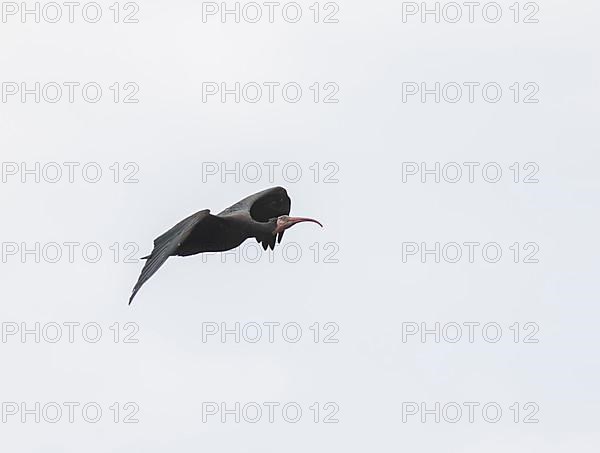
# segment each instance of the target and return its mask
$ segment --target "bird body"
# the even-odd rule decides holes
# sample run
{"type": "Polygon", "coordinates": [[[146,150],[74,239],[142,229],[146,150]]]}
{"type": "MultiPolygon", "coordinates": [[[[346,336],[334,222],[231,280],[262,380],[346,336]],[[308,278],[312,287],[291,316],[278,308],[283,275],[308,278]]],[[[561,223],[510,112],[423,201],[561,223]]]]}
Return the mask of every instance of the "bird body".
{"type": "Polygon", "coordinates": [[[238,215],[234,214],[221,218],[211,215],[208,209],[196,214],[205,215],[205,217],[202,221],[202,235],[197,235],[191,234],[179,244],[175,254],[178,256],[188,256],[206,252],[219,252],[226,251],[239,246],[250,237],[242,218],[238,215]],[[206,239],[210,236],[210,240],[206,239]]]}
{"type": "Polygon", "coordinates": [[[188,256],[206,252],[223,252],[237,247],[250,238],[254,238],[261,243],[265,250],[269,247],[274,250],[276,240],[281,241],[284,230],[298,223],[307,221],[321,224],[314,219],[298,217],[288,217],[291,206],[291,201],[285,189],[281,187],[274,187],[249,196],[229,207],[215,216],[207,209],[199,211],[181,221],[169,230],[154,240],[154,247],[151,254],[143,258],[147,260],[129,299],[130,304],[141,287],[170,256],[188,256]]]}

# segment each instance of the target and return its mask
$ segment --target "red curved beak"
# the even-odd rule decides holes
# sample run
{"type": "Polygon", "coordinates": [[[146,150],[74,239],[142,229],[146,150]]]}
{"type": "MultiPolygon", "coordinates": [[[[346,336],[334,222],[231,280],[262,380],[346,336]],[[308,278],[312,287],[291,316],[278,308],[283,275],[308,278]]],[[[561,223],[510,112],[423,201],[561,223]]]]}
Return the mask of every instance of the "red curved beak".
{"type": "Polygon", "coordinates": [[[320,222],[316,220],[311,218],[301,217],[288,217],[287,221],[277,226],[275,230],[275,234],[280,233],[294,225],[298,223],[305,222],[310,222],[315,223],[322,227],[324,226],[320,222]]]}

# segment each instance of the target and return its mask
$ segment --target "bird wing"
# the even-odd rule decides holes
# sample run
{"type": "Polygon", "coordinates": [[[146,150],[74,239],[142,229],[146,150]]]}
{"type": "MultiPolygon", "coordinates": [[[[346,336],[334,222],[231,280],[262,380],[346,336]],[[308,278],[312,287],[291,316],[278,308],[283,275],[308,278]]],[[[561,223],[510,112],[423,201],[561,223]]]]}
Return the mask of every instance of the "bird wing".
{"type": "MultiPolygon", "coordinates": [[[[286,190],[280,187],[276,187],[267,191],[261,196],[254,201],[250,209],[250,214],[252,218],[258,221],[267,221],[272,218],[278,217],[282,215],[289,215],[291,208],[291,200],[288,195],[286,190]]],[[[269,247],[274,250],[276,237],[273,235],[261,241],[262,248],[265,250],[269,247]]],[[[283,231],[277,234],[277,243],[281,242],[284,233],[283,231]]]]}
{"type": "Polygon", "coordinates": [[[252,201],[249,209],[250,215],[255,221],[262,222],[266,222],[270,219],[278,217],[282,215],[289,215],[291,207],[291,201],[285,189],[277,187],[262,192],[256,195],[262,194],[252,201]]]}
{"type": "Polygon", "coordinates": [[[210,210],[206,209],[198,212],[188,217],[154,240],[154,247],[150,255],[142,259],[147,259],[138,280],[133,289],[129,302],[130,304],[137,293],[142,286],[162,265],[166,260],[176,252],[179,246],[200,223],[207,220],[216,218],[210,214],[210,210]]]}
{"type": "Polygon", "coordinates": [[[281,187],[273,187],[254,194],[249,196],[229,207],[220,213],[219,216],[233,213],[237,211],[245,211],[249,213],[253,220],[260,222],[265,222],[272,218],[284,215],[289,215],[291,205],[291,201],[285,189],[281,187]]]}
{"type": "MultiPolygon", "coordinates": [[[[252,220],[259,222],[266,222],[270,219],[278,217],[282,215],[289,215],[291,207],[291,200],[283,187],[273,187],[254,194],[247,197],[231,206],[218,215],[227,215],[235,212],[244,211],[249,214],[252,220]]],[[[283,231],[276,236],[261,238],[257,238],[257,242],[261,243],[264,250],[270,247],[273,250],[275,246],[275,242],[280,243],[283,236],[283,231]]]]}

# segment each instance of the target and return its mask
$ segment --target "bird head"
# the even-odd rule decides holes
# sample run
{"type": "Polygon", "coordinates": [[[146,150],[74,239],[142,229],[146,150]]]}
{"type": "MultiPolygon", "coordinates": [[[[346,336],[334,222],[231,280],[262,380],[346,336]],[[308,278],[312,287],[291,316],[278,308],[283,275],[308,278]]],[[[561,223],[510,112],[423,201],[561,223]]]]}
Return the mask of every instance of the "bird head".
{"type": "Polygon", "coordinates": [[[291,217],[286,215],[282,215],[277,218],[276,222],[276,226],[273,232],[274,235],[281,233],[287,229],[298,223],[305,222],[312,222],[317,224],[322,227],[324,226],[321,223],[314,219],[302,217],[291,217]]]}

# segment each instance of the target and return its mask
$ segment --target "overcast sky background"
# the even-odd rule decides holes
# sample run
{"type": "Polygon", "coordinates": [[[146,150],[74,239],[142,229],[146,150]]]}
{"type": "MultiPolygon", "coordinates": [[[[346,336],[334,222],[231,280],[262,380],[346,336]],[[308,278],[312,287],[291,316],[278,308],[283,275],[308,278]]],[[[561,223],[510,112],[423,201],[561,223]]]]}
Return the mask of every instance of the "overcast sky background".
{"type": "Polygon", "coordinates": [[[105,170],[98,184],[86,183],[77,171],[75,183],[22,182],[12,175],[0,186],[0,240],[4,243],[94,242],[102,245],[103,258],[95,265],[77,257],[53,264],[2,254],[1,323],[97,322],[104,330],[100,342],[21,342],[17,334],[0,343],[0,402],[98,402],[105,411],[99,423],[85,423],[78,414],[75,423],[20,422],[18,414],[0,425],[2,451],[45,452],[193,452],[447,451],[452,452],[596,452],[600,443],[596,418],[600,407],[597,321],[598,219],[598,2],[539,1],[538,24],[513,23],[509,1],[500,1],[504,18],[493,25],[477,14],[475,23],[402,22],[402,2],[339,2],[338,24],[312,23],[311,2],[300,1],[304,15],[300,22],[223,23],[213,17],[203,24],[201,2],[139,2],[138,24],[113,23],[108,1],[100,1],[104,15],[100,22],[24,23],[12,17],[0,25],[0,82],[96,82],[104,88],[100,102],[85,103],[77,90],[75,103],[22,102],[13,96],[0,104],[0,147],[3,163],[96,162],[105,170]],[[220,257],[171,258],[143,287],[130,308],[126,303],[143,263],[113,263],[111,244],[139,243],[136,259],[151,251],[152,240],[189,214],[209,207],[214,214],[249,194],[277,184],[286,187],[292,200],[292,214],[320,219],[325,228],[303,224],[287,232],[283,243],[297,243],[303,254],[298,263],[285,262],[277,247],[274,262],[221,262],[220,257]],[[402,162],[497,162],[505,171],[500,183],[485,183],[478,172],[475,183],[420,183],[417,175],[402,183],[402,162]],[[418,255],[402,263],[403,242],[498,242],[504,250],[501,262],[489,265],[478,254],[475,263],[421,263],[418,255]],[[202,423],[202,402],[298,402],[305,412],[298,424],[285,423],[278,411],[275,423],[221,423],[217,415],[202,423]],[[402,82],[498,82],[505,92],[496,104],[484,102],[478,90],[476,102],[402,102],[402,82]],[[278,91],[275,103],[202,101],[202,82],[265,82],[300,83],[304,93],[299,103],[285,103],[278,91]],[[292,345],[277,335],[275,343],[202,341],[202,323],[295,322],[303,328],[302,340],[292,345]],[[504,329],[501,342],[490,344],[477,335],[474,343],[402,341],[402,324],[407,323],[496,322],[504,329]],[[419,414],[402,423],[402,403],[497,402],[504,411],[499,423],[486,423],[478,410],[473,424],[464,413],[459,423],[420,421],[419,414]],[[286,181],[278,170],[272,183],[265,172],[258,182],[201,176],[205,162],[297,164],[304,170],[299,182],[286,181]],[[108,407],[115,402],[139,404],[138,424],[113,423],[108,407]],[[538,184],[514,184],[508,167],[515,162],[539,165],[538,184]],[[314,402],[339,404],[338,424],[313,423],[310,407],[314,402]],[[513,103],[509,87],[516,82],[538,84],[537,104],[513,103]],[[338,324],[337,344],[313,343],[309,327],[316,322],[338,324]],[[538,324],[537,344],[514,343],[509,327],[516,322],[538,324]],[[316,82],[338,84],[337,103],[313,103],[309,87],[316,82]],[[113,343],[109,325],[136,322],[138,344],[113,343]],[[538,243],[538,264],[513,263],[510,245],[538,243]],[[109,165],[136,163],[138,184],[113,183],[109,165]],[[137,83],[137,104],[113,103],[109,85],[137,83]],[[537,403],[537,424],[514,423],[509,405],[537,403]],[[326,162],[334,165],[336,183],[323,183],[326,162]],[[317,161],[321,170],[318,183],[309,167],[317,161]],[[335,250],[336,263],[324,263],[328,251],[335,250]],[[320,252],[318,263],[313,261],[315,242],[320,252]]]}

